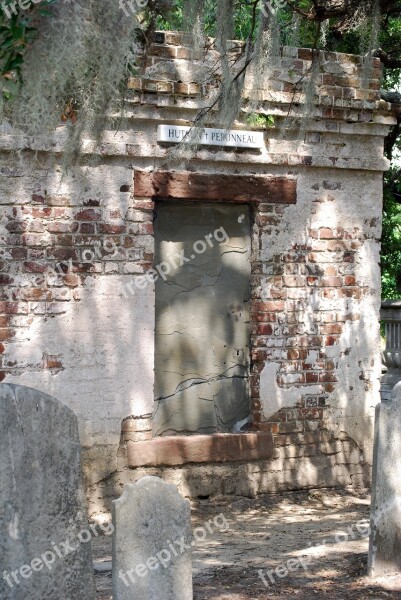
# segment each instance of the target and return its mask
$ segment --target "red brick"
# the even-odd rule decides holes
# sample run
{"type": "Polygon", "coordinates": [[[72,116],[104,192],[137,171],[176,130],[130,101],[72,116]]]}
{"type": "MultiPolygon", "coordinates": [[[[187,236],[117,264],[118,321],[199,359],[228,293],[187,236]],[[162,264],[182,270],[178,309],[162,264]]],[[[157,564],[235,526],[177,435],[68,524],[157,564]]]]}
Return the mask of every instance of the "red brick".
{"type": "Polygon", "coordinates": [[[336,289],[325,288],[323,291],[323,297],[329,299],[336,299],[338,294],[338,290],[336,289]]]}
{"type": "Polygon", "coordinates": [[[327,325],[320,326],[320,333],[324,335],[342,334],[343,330],[343,326],[340,324],[325,324],[327,325]]]}
{"type": "Polygon", "coordinates": [[[320,373],[319,376],[319,380],[320,382],[329,383],[337,382],[338,380],[335,374],[331,372],[328,372],[324,373],[320,373]]]}
{"type": "Polygon", "coordinates": [[[253,424],[257,424],[261,422],[262,420],[262,416],[260,412],[254,411],[252,414],[252,420],[253,424]]]}
{"type": "Polygon", "coordinates": [[[7,231],[11,233],[21,233],[25,232],[28,228],[28,223],[24,222],[10,221],[6,226],[7,231]]]}
{"type": "Polygon", "coordinates": [[[326,278],[322,278],[321,282],[322,286],[327,287],[340,287],[343,285],[343,281],[342,277],[324,277],[326,278]]]}
{"type": "Polygon", "coordinates": [[[283,434],[287,434],[299,432],[303,432],[304,430],[304,424],[301,422],[292,421],[292,422],[279,423],[279,433],[283,434]]]}
{"type": "Polygon", "coordinates": [[[71,287],[76,287],[80,284],[80,279],[77,275],[70,273],[67,274],[63,276],[63,281],[66,286],[71,287]]]}
{"type": "Polygon", "coordinates": [[[71,260],[78,260],[78,255],[77,251],[73,248],[63,247],[59,247],[49,250],[48,253],[49,257],[60,261],[73,259],[71,260]]]}
{"type": "Polygon", "coordinates": [[[306,383],[318,383],[319,379],[319,374],[317,373],[307,372],[305,375],[305,379],[306,383]]]}
{"type": "Polygon", "coordinates": [[[177,56],[177,48],[163,45],[160,46],[152,44],[149,49],[148,55],[156,56],[164,58],[176,58],[177,56]]]}
{"type": "Polygon", "coordinates": [[[51,222],[50,224],[49,222],[47,228],[50,233],[65,233],[76,232],[78,229],[79,225],[78,223],[64,222],[51,222]]]}
{"type": "Polygon", "coordinates": [[[325,267],[324,272],[325,276],[331,276],[329,277],[337,276],[338,271],[337,266],[333,265],[332,265],[325,267]]]}
{"type": "Polygon", "coordinates": [[[8,275],[2,274],[0,274],[0,286],[7,285],[9,285],[13,283],[13,278],[8,275]]]}
{"type": "Polygon", "coordinates": [[[22,296],[23,300],[28,301],[50,301],[53,299],[53,295],[51,291],[46,289],[40,288],[27,288],[22,290],[22,296]]]}
{"type": "Polygon", "coordinates": [[[278,434],[279,427],[279,423],[272,423],[264,422],[259,424],[259,427],[258,427],[260,431],[265,431],[270,432],[273,434],[278,434]]]}
{"type": "Polygon", "coordinates": [[[22,260],[26,258],[27,256],[27,249],[25,248],[19,247],[21,248],[9,248],[8,247],[7,252],[11,254],[12,259],[17,260],[22,260]]]}
{"type": "Polygon", "coordinates": [[[299,420],[311,420],[322,419],[323,417],[323,409],[321,408],[302,408],[297,411],[299,420]]]}
{"type": "Polygon", "coordinates": [[[49,218],[52,214],[52,209],[47,207],[43,208],[33,208],[28,211],[27,212],[34,218],[38,218],[42,219],[49,218]]]}
{"type": "Polygon", "coordinates": [[[42,273],[46,272],[46,271],[50,265],[47,263],[41,263],[28,261],[23,263],[24,271],[32,273],[42,273]]]}
{"type": "Polygon", "coordinates": [[[298,342],[299,346],[304,347],[311,347],[309,348],[317,347],[321,347],[323,344],[323,338],[320,336],[311,336],[309,337],[303,337],[299,338],[298,342]]]}
{"type": "MultiPolygon", "coordinates": [[[[312,371],[318,369],[324,369],[324,361],[320,360],[318,360],[312,363],[303,363],[302,366],[303,370],[308,371],[312,371]]],[[[306,351],[306,355],[308,354],[306,351]]]]}
{"type": "Polygon", "coordinates": [[[356,278],[353,276],[345,276],[344,278],[344,282],[345,286],[355,286],[356,284],[356,278]]]}
{"type": "Polygon", "coordinates": [[[150,199],[143,199],[135,198],[133,202],[133,208],[135,209],[139,209],[153,211],[155,206],[154,202],[150,199]]]}
{"type": "Polygon", "coordinates": [[[341,228],[329,229],[331,228],[321,228],[319,231],[319,238],[324,240],[328,240],[342,238],[344,235],[344,230],[341,228]]]}
{"type": "Polygon", "coordinates": [[[61,235],[57,235],[53,236],[54,242],[57,246],[70,246],[74,245],[73,237],[71,235],[63,234],[59,234],[61,235]]]}
{"type": "Polygon", "coordinates": [[[252,360],[256,362],[263,362],[266,360],[267,356],[266,351],[264,350],[259,350],[253,349],[251,355],[252,353],[252,360]]]}
{"type": "Polygon", "coordinates": [[[342,297],[360,299],[362,295],[362,290],[359,288],[350,288],[352,287],[343,289],[345,288],[339,290],[339,296],[342,297]]]}
{"type": "Polygon", "coordinates": [[[280,221],[280,218],[271,215],[257,214],[256,219],[256,221],[257,225],[262,226],[274,225],[273,226],[279,225],[280,221]]]}
{"type": "Polygon", "coordinates": [[[43,362],[43,368],[46,369],[62,369],[63,367],[60,357],[48,355],[44,357],[43,362]]]}
{"type": "Polygon", "coordinates": [[[79,232],[82,234],[95,234],[96,230],[95,224],[93,223],[84,222],[79,225],[79,232]]]}
{"type": "Polygon", "coordinates": [[[15,335],[15,330],[5,328],[7,329],[0,329],[0,341],[6,341],[12,339],[15,335]]]}
{"type": "Polygon", "coordinates": [[[38,221],[33,221],[29,223],[29,231],[31,232],[35,232],[42,233],[45,231],[45,227],[44,224],[38,221]]]}
{"type": "Polygon", "coordinates": [[[344,253],[344,257],[343,258],[344,262],[349,263],[353,263],[355,262],[355,258],[354,254],[350,252],[351,253],[344,253]]]}
{"type": "Polygon", "coordinates": [[[102,223],[97,226],[98,230],[99,233],[108,234],[121,234],[126,233],[126,227],[125,225],[121,225],[111,224],[102,223]]]}
{"type": "Polygon", "coordinates": [[[4,345],[2,344],[0,344],[0,354],[4,353],[5,349],[4,345]]]}
{"type": "Polygon", "coordinates": [[[80,211],[75,214],[75,219],[81,221],[88,221],[99,220],[103,217],[101,211],[92,209],[85,209],[80,211]]]}
{"type": "Polygon", "coordinates": [[[303,60],[310,61],[312,60],[313,54],[311,49],[299,49],[298,52],[298,58],[303,60]]]}
{"type": "Polygon", "coordinates": [[[284,285],[288,287],[304,287],[306,283],[306,281],[305,277],[297,276],[299,277],[293,276],[284,276],[283,279],[284,285]]]}
{"type": "Polygon", "coordinates": [[[26,306],[19,304],[15,302],[5,302],[1,301],[0,304],[0,313],[9,314],[27,314],[28,310],[26,306]]]}
{"type": "Polygon", "coordinates": [[[256,331],[257,335],[271,335],[273,334],[273,330],[272,326],[266,323],[261,323],[263,324],[258,324],[257,327],[256,331]]]}

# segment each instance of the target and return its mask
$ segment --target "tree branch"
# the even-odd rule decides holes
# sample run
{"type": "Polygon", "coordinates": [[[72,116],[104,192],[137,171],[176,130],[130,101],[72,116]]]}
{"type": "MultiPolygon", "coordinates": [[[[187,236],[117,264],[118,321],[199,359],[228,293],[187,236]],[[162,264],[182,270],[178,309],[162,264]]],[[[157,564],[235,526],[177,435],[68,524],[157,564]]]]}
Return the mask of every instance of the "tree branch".
{"type": "Polygon", "coordinates": [[[380,48],[374,52],[374,56],[378,58],[380,58],[381,61],[384,65],[385,66],[389,68],[401,68],[401,59],[392,57],[382,49],[380,48]]]}

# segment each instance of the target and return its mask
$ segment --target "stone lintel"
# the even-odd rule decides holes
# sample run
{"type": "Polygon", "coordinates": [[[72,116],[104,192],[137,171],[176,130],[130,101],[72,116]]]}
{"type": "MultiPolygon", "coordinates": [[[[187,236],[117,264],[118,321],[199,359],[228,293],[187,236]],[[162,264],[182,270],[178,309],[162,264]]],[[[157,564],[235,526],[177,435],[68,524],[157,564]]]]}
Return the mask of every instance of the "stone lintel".
{"type": "Polygon", "coordinates": [[[269,459],[273,457],[273,435],[269,432],[256,432],[257,433],[222,434],[156,437],[149,441],[127,443],[127,463],[129,467],[160,466],[173,466],[191,463],[217,463],[269,459]]]}
{"type": "Polygon", "coordinates": [[[297,197],[296,189],[297,183],[295,179],[287,177],[276,177],[249,175],[223,175],[177,171],[157,171],[151,172],[137,170],[135,174],[134,183],[134,193],[136,197],[147,197],[163,199],[245,202],[257,202],[285,204],[295,204],[297,197]]]}

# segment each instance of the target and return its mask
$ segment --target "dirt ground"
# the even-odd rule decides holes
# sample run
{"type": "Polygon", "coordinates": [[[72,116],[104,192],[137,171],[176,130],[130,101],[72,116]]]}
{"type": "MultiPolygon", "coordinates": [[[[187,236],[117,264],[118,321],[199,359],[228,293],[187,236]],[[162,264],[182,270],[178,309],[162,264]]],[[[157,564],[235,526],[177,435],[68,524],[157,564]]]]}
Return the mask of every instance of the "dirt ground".
{"type": "MultiPolygon", "coordinates": [[[[366,576],[367,571],[369,496],[341,490],[313,491],[261,496],[256,499],[223,497],[192,503],[193,528],[204,526],[207,521],[221,515],[216,521],[221,530],[213,524],[204,540],[196,542],[193,554],[194,600],[246,600],[267,599],[310,600],[324,598],[331,600],[375,600],[384,599],[401,600],[401,578],[371,579],[366,576]]],[[[111,538],[103,536],[92,541],[96,570],[104,567],[104,571],[96,573],[97,600],[111,600],[111,538]]]]}

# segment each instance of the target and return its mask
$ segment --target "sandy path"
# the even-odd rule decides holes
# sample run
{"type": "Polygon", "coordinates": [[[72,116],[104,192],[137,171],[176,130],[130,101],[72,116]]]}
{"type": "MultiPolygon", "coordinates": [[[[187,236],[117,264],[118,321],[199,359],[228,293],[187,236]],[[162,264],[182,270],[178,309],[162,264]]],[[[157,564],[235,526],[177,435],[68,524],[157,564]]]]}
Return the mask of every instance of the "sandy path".
{"type": "MultiPolygon", "coordinates": [[[[284,599],[309,600],[322,597],[332,600],[376,600],[385,598],[401,600],[401,577],[371,580],[366,577],[368,538],[366,534],[369,512],[369,496],[336,490],[319,492],[302,492],[263,496],[256,499],[223,497],[192,504],[193,527],[203,527],[206,533],[198,535],[206,539],[197,542],[194,551],[194,600],[223,600],[284,599]],[[204,528],[208,520],[211,527],[204,528]]],[[[98,600],[111,600],[111,572],[96,573],[98,600]]],[[[103,537],[94,540],[93,553],[96,560],[110,560],[111,538],[103,537]]]]}

